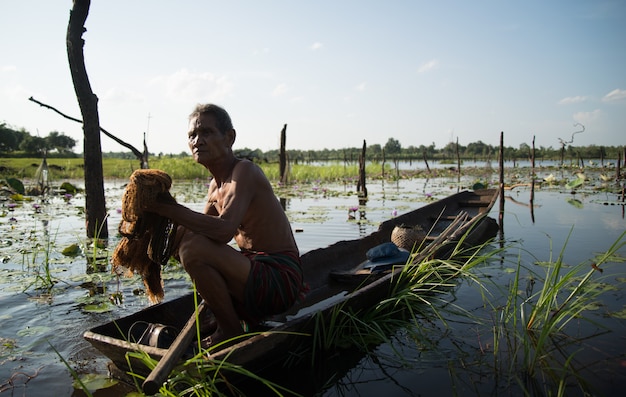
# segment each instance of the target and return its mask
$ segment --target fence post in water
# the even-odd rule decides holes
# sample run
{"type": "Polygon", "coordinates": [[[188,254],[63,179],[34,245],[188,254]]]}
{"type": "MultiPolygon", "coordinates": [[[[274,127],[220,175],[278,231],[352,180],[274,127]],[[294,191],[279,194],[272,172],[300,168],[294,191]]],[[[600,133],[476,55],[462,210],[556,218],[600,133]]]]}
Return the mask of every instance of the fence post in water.
{"type": "Polygon", "coordinates": [[[461,175],[461,163],[459,149],[458,137],[457,136],[456,143],[456,147],[457,165],[458,183],[460,183],[461,175]]]}
{"type": "Polygon", "coordinates": [[[618,152],[618,157],[616,165],[616,181],[619,182],[620,178],[620,166],[622,159],[622,153],[620,152],[618,152]]]}
{"type": "Polygon", "coordinates": [[[605,151],[604,147],[601,146],[600,149],[600,164],[603,169],[604,166],[604,155],[605,151]]]}
{"type": "Polygon", "coordinates": [[[382,167],[381,165],[382,173],[382,177],[384,180],[385,174],[385,160],[386,162],[385,154],[385,150],[383,146],[382,151],[382,167]]]}
{"type": "Polygon", "coordinates": [[[580,169],[584,171],[584,161],[582,155],[581,156],[580,151],[577,151],[578,160],[579,166],[580,169]]]}
{"type": "Polygon", "coordinates": [[[279,169],[280,179],[281,183],[286,184],[287,182],[287,164],[286,141],[286,132],[287,124],[284,124],[283,128],[281,131],[280,142],[279,165],[279,169]]]}
{"type": "Polygon", "coordinates": [[[535,151],[536,153],[535,144],[535,137],[534,135],[532,140],[531,159],[531,190],[530,203],[531,219],[533,223],[535,222],[534,215],[534,204],[535,182],[535,151]]]}
{"type": "Polygon", "coordinates": [[[500,137],[499,160],[499,179],[500,179],[499,183],[500,195],[499,216],[499,220],[500,230],[501,236],[503,236],[504,228],[503,224],[504,210],[504,204],[505,200],[504,195],[504,166],[503,162],[504,145],[503,132],[501,132],[500,137]]]}
{"type": "Polygon", "coordinates": [[[431,171],[427,160],[427,153],[425,149],[423,151],[423,157],[427,170],[427,171],[430,175],[431,171]]]}
{"type": "Polygon", "coordinates": [[[357,190],[359,197],[367,197],[366,178],[365,164],[366,152],[366,142],[367,141],[363,140],[363,145],[361,153],[359,157],[359,177],[357,185],[357,190]]]}

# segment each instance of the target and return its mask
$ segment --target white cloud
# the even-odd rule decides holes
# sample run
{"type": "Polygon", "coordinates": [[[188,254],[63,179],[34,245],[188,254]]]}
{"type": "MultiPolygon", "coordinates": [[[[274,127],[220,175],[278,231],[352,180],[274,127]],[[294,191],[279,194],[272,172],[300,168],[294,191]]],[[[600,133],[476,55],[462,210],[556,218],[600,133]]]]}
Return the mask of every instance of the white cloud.
{"type": "Polygon", "coordinates": [[[598,119],[601,117],[602,111],[599,109],[598,109],[588,112],[578,112],[574,113],[573,118],[575,121],[584,125],[587,125],[588,123],[598,119]]]}
{"type": "Polygon", "coordinates": [[[285,94],[289,91],[289,87],[284,83],[280,83],[282,84],[277,85],[272,92],[272,96],[276,97],[281,96],[285,94]]]}
{"type": "Polygon", "coordinates": [[[36,95],[28,91],[23,86],[19,85],[15,85],[7,87],[3,87],[2,93],[5,99],[18,100],[22,100],[31,96],[32,96],[36,99],[40,99],[36,95]]]}
{"type": "Polygon", "coordinates": [[[311,45],[310,49],[314,51],[317,50],[321,49],[323,48],[323,44],[319,42],[316,42],[311,45]]]}
{"type": "Polygon", "coordinates": [[[142,94],[126,89],[121,89],[117,87],[112,87],[105,92],[100,98],[101,100],[106,101],[110,101],[117,104],[131,102],[136,103],[142,102],[146,99],[142,94]]]}
{"type": "Polygon", "coordinates": [[[186,103],[193,102],[221,101],[232,93],[233,85],[226,76],[218,77],[209,72],[199,73],[191,72],[184,68],[169,75],[159,76],[152,80],[150,84],[162,87],[167,96],[178,101],[182,101],[186,103]]]}
{"type": "Polygon", "coordinates": [[[366,90],[366,84],[367,83],[363,82],[359,84],[354,88],[358,91],[360,91],[362,92],[366,90]]]}
{"type": "Polygon", "coordinates": [[[572,97],[566,97],[558,101],[559,106],[560,105],[567,105],[572,104],[585,102],[588,98],[585,96],[574,96],[572,97]]]}
{"type": "Polygon", "coordinates": [[[422,64],[418,69],[418,73],[424,73],[433,70],[438,66],[439,62],[437,59],[433,59],[429,61],[422,64]]]}
{"type": "Polygon", "coordinates": [[[269,48],[265,47],[266,48],[258,49],[253,50],[253,55],[264,55],[269,54],[270,50],[269,48]]]}
{"type": "Polygon", "coordinates": [[[603,102],[612,102],[622,100],[626,98],[626,90],[619,89],[615,89],[604,96],[602,99],[603,102]]]}
{"type": "Polygon", "coordinates": [[[1,72],[15,72],[17,69],[18,68],[14,65],[4,65],[6,66],[2,66],[0,69],[1,72]]]}

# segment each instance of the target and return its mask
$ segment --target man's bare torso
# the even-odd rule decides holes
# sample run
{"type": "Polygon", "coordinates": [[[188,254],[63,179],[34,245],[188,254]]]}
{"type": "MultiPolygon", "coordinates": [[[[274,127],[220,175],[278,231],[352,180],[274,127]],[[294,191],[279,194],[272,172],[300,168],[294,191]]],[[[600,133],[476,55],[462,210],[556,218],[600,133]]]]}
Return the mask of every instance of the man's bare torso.
{"type": "Polygon", "coordinates": [[[208,205],[205,212],[210,215],[227,216],[229,211],[237,211],[237,208],[232,208],[230,203],[241,202],[241,197],[249,204],[241,216],[241,221],[234,238],[240,249],[255,251],[263,251],[268,253],[279,252],[290,252],[298,255],[298,251],[288,219],[275,195],[269,182],[258,166],[246,160],[238,160],[229,179],[225,180],[219,187],[213,179],[209,187],[208,205]]]}

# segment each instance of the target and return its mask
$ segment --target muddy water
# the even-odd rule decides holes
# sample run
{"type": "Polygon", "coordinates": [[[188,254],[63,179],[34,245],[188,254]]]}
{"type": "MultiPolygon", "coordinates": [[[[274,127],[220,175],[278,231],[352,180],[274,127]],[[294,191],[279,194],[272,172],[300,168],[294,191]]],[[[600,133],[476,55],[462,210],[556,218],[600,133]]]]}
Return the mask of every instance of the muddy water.
{"type": "MultiPolygon", "coordinates": [[[[106,374],[106,360],[82,339],[82,333],[90,327],[135,311],[148,305],[139,279],[118,279],[107,272],[94,271],[87,258],[103,256],[102,250],[95,250],[84,242],[83,213],[84,198],[79,194],[73,197],[56,196],[45,201],[22,202],[10,207],[10,201],[1,201],[0,237],[0,390],[10,396],[57,396],[84,395],[72,386],[73,379],[54,349],[80,374],[106,374]],[[61,251],[74,243],[82,250],[76,257],[64,256],[61,251]],[[112,304],[112,294],[123,297],[123,303],[112,304]],[[54,285],[51,289],[42,288],[49,275],[54,285]]],[[[524,186],[505,193],[504,236],[508,242],[522,244],[511,249],[510,255],[519,256],[528,263],[548,260],[551,248],[556,256],[569,237],[564,255],[565,262],[577,264],[606,249],[626,228],[623,205],[618,204],[618,194],[588,189],[573,195],[564,188],[547,186],[536,192],[532,212],[529,203],[530,192],[524,186]]],[[[411,180],[394,183],[372,182],[368,185],[370,200],[356,211],[349,210],[359,204],[352,188],[339,185],[292,187],[285,204],[302,253],[343,239],[357,238],[373,231],[378,223],[399,213],[416,208],[434,199],[456,192],[460,188],[453,180],[411,180]]],[[[328,387],[308,384],[300,393],[309,394],[314,389],[322,395],[430,395],[451,394],[453,390],[465,390],[462,394],[479,395],[500,389],[486,374],[467,373],[451,380],[451,362],[456,367],[460,361],[448,342],[441,341],[442,351],[428,352],[397,335],[392,344],[380,346],[377,351],[380,357],[348,361],[343,375],[328,387]],[[406,364],[399,366],[395,360],[385,360],[391,347],[405,352],[406,364]],[[486,377],[477,383],[474,376],[486,377]]],[[[605,363],[591,381],[610,394],[613,388],[626,386],[626,375],[618,370],[626,353],[623,342],[626,321],[609,315],[625,308],[623,270],[617,270],[609,280],[616,286],[594,316],[610,330],[594,339],[596,353],[580,357],[592,364],[605,363]]],[[[107,183],[110,236],[114,236],[120,217],[119,210],[122,187],[120,182],[107,183]]],[[[189,282],[179,268],[166,271],[166,300],[188,292],[189,282]]],[[[179,187],[176,199],[200,210],[205,184],[199,182],[179,187]]],[[[477,310],[483,305],[474,287],[462,284],[451,299],[468,309],[477,310]]],[[[507,283],[511,275],[502,264],[487,270],[489,277],[507,283]]],[[[477,332],[472,330],[470,337],[461,333],[468,354],[476,350],[477,332]]],[[[123,395],[132,389],[118,385],[95,394],[102,396],[123,395]]],[[[491,215],[498,218],[498,204],[491,215]]]]}

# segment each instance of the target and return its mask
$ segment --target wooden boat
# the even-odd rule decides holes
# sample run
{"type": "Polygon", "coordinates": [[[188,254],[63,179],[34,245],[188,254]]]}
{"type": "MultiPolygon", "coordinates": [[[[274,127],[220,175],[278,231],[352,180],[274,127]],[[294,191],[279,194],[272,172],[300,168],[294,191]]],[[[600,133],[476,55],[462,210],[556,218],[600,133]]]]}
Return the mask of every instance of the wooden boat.
{"type": "MultiPolygon", "coordinates": [[[[263,324],[264,332],[248,337],[235,344],[211,354],[214,360],[224,360],[241,365],[252,371],[260,370],[284,358],[290,349],[311,342],[314,329],[314,315],[328,315],[337,304],[356,312],[372,306],[388,296],[393,274],[398,268],[370,275],[362,269],[368,250],[389,241],[395,227],[401,225],[418,225],[428,233],[426,246],[412,255],[426,257],[445,257],[450,254],[451,247],[463,236],[463,244],[474,245],[482,243],[496,235],[498,227],[495,221],[487,216],[498,196],[498,189],[483,189],[474,191],[463,191],[415,210],[383,222],[377,231],[360,239],[338,242],[328,247],[310,251],[301,256],[305,280],[311,288],[304,300],[285,313],[273,317],[263,324]]],[[[127,334],[131,326],[140,321],[169,325],[181,330],[194,311],[194,296],[191,294],[152,306],[130,315],[93,328],[84,333],[85,338],[112,361],[122,372],[130,370],[126,352],[142,350],[157,360],[164,356],[166,349],[129,342],[127,334]]],[[[146,376],[150,371],[138,360],[130,359],[132,372],[146,376]]]]}

